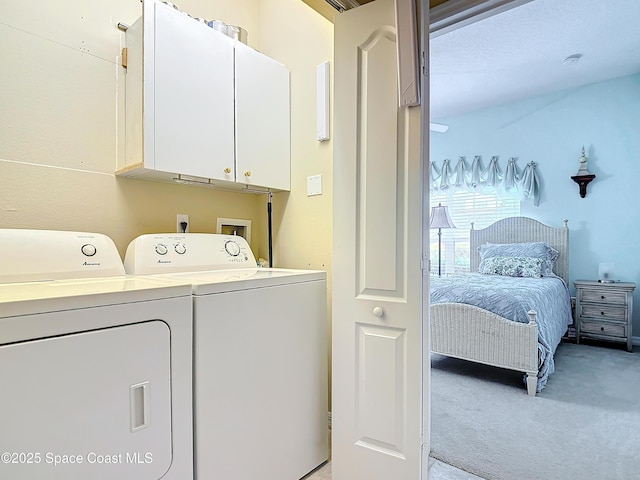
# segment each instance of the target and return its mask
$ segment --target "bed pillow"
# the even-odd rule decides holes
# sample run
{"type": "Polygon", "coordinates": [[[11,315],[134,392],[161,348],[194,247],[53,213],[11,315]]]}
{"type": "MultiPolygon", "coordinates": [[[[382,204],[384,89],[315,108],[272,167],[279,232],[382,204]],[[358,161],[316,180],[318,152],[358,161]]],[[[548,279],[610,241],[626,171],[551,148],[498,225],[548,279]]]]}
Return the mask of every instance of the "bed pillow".
{"type": "Polygon", "coordinates": [[[553,269],[559,254],[559,252],[544,242],[530,242],[528,243],[494,244],[489,243],[479,246],[480,260],[479,270],[481,272],[487,259],[497,257],[513,257],[536,258],[542,260],[542,276],[554,276],[553,269]]]}
{"type": "Polygon", "coordinates": [[[525,257],[489,257],[481,264],[480,273],[487,274],[494,274],[515,277],[527,277],[538,278],[542,277],[543,260],[539,258],[525,257]]]}

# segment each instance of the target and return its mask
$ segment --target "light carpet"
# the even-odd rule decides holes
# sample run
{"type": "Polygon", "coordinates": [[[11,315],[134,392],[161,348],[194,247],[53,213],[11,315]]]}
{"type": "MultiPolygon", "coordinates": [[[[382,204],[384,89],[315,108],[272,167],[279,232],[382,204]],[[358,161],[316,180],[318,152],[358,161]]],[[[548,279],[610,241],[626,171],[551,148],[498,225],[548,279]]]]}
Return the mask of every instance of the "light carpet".
{"type": "Polygon", "coordinates": [[[620,349],[562,343],[555,354],[556,370],[550,377],[546,388],[535,397],[528,396],[519,373],[432,354],[431,385],[431,456],[489,480],[604,480],[640,478],[640,352],[630,353],[620,349]]]}

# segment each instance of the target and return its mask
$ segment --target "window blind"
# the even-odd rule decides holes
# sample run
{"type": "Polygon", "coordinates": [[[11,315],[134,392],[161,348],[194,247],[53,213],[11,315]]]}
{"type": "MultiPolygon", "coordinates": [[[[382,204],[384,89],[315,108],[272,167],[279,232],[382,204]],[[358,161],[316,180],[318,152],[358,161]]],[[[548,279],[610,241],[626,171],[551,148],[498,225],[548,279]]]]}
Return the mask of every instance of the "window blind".
{"type": "MultiPolygon", "coordinates": [[[[505,218],[520,215],[520,199],[511,196],[503,195],[499,196],[497,192],[481,193],[471,192],[464,190],[453,190],[448,192],[434,191],[430,194],[431,207],[440,204],[448,207],[449,214],[456,228],[452,229],[442,229],[442,264],[441,271],[445,274],[468,272],[470,267],[469,255],[470,251],[470,231],[472,221],[475,229],[485,228],[496,221],[505,218]]],[[[438,272],[438,229],[430,229],[430,272],[438,272]]]]}

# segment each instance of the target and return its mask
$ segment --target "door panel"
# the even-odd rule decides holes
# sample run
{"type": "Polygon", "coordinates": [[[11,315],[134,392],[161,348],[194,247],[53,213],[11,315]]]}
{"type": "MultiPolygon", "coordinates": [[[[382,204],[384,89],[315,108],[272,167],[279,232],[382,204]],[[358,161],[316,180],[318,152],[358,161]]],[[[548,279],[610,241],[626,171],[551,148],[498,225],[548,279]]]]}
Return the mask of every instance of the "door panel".
{"type": "Polygon", "coordinates": [[[332,443],[333,480],[358,480],[419,479],[423,441],[421,425],[421,386],[422,364],[421,341],[421,220],[420,109],[398,107],[396,32],[394,0],[378,0],[337,15],[335,23],[334,198],[333,336],[332,443]]]}
{"type": "Polygon", "coordinates": [[[404,458],[404,420],[406,401],[406,382],[404,376],[406,368],[406,330],[372,325],[358,324],[356,353],[358,360],[357,385],[358,438],[357,445],[384,453],[404,458]]]}
{"type": "Polygon", "coordinates": [[[397,109],[397,87],[395,34],[388,26],[377,29],[358,49],[358,74],[360,94],[358,98],[358,176],[357,180],[358,208],[359,289],[360,294],[381,297],[403,297],[404,248],[403,225],[405,202],[399,196],[405,192],[402,183],[404,179],[402,162],[389,161],[396,158],[398,129],[405,117],[397,109]]]}

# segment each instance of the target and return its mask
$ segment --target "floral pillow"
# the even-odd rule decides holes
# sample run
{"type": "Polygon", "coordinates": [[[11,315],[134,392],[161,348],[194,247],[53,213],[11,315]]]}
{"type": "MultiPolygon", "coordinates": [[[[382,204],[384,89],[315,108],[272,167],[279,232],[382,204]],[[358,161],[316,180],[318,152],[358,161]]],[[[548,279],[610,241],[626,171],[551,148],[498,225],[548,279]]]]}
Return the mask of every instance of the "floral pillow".
{"type": "Polygon", "coordinates": [[[493,274],[516,277],[530,277],[537,278],[542,277],[543,260],[539,258],[525,257],[492,257],[483,261],[480,267],[480,273],[489,274],[493,274]]]}
{"type": "Polygon", "coordinates": [[[489,258],[500,257],[533,258],[542,260],[542,276],[554,276],[553,269],[556,261],[560,253],[545,242],[530,242],[528,243],[496,244],[487,243],[478,247],[481,260],[478,271],[482,271],[484,264],[489,258]]]}

